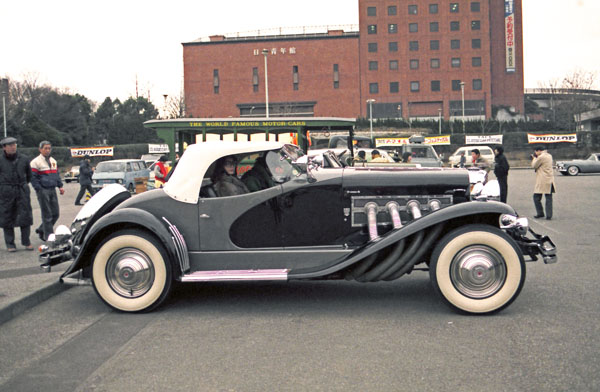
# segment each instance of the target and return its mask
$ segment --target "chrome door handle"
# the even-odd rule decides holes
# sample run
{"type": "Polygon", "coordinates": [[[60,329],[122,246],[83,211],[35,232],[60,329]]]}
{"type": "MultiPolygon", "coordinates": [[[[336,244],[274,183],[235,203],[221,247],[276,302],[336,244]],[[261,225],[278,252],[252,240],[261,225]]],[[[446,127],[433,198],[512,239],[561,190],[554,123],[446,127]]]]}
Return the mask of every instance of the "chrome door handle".
{"type": "Polygon", "coordinates": [[[199,218],[202,219],[208,219],[211,217],[207,214],[204,214],[204,213],[200,215],[199,218]]]}

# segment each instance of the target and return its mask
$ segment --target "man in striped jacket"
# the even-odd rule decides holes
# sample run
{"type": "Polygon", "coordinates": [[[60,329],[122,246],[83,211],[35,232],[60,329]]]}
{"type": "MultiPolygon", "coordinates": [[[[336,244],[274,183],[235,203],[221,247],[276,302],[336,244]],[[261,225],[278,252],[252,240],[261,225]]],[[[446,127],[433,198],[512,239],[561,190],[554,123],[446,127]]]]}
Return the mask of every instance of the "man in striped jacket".
{"type": "Polygon", "coordinates": [[[35,230],[43,241],[47,240],[49,234],[53,233],[53,227],[59,217],[59,205],[55,187],[59,189],[60,195],[64,194],[63,184],[59,174],[56,160],[50,156],[51,152],[51,143],[48,141],[42,141],[39,146],[40,155],[30,162],[32,173],[31,183],[36,192],[41,211],[42,222],[39,227],[35,230]]]}

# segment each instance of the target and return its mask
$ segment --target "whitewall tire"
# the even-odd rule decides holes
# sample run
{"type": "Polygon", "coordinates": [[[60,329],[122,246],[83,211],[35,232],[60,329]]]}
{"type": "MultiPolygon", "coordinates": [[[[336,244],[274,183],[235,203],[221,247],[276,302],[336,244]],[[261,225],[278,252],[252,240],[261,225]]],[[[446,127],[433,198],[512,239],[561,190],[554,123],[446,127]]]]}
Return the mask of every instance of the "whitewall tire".
{"type": "Polygon", "coordinates": [[[520,250],[514,241],[506,234],[499,229],[488,225],[475,224],[458,228],[447,234],[438,244],[433,252],[430,267],[430,277],[435,290],[439,293],[449,306],[457,310],[469,313],[482,314],[496,312],[504,308],[514,301],[522,289],[525,278],[525,263],[520,250]]]}
{"type": "Polygon", "coordinates": [[[116,309],[127,312],[149,311],[159,305],[167,296],[170,290],[172,281],[172,269],[163,246],[156,238],[141,230],[124,230],[113,234],[100,245],[94,257],[92,268],[92,282],[97,293],[108,305],[116,309]]]}

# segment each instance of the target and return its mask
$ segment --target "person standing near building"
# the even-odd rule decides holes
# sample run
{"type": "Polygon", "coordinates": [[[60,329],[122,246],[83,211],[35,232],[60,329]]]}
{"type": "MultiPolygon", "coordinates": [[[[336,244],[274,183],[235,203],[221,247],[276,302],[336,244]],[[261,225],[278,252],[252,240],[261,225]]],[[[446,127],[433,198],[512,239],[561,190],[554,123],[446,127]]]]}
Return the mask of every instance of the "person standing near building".
{"type": "Polygon", "coordinates": [[[4,152],[0,156],[0,225],[3,229],[5,242],[9,252],[16,252],[14,227],[20,227],[21,233],[21,243],[27,250],[32,251],[33,247],[30,241],[30,228],[33,223],[29,183],[31,180],[31,172],[29,159],[17,153],[17,140],[13,137],[7,137],[0,141],[4,152]]]}
{"type": "Polygon", "coordinates": [[[36,231],[42,241],[46,241],[48,237],[53,231],[53,227],[59,217],[60,212],[58,200],[55,188],[58,188],[61,195],[65,193],[59,174],[56,160],[50,156],[52,148],[50,141],[42,141],[39,145],[40,155],[31,161],[31,170],[32,172],[31,183],[36,192],[41,212],[42,222],[36,231]]]}
{"type": "Polygon", "coordinates": [[[495,158],[494,173],[496,177],[499,184],[500,190],[500,201],[506,204],[507,198],[507,191],[508,189],[507,178],[510,166],[504,154],[504,150],[502,146],[497,146],[494,150],[495,158]]]}
{"type": "Polygon", "coordinates": [[[79,179],[80,189],[78,194],[75,200],[75,205],[83,205],[79,202],[84,195],[86,190],[90,193],[90,196],[93,196],[94,192],[92,185],[92,180],[93,170],[90,163],[91,160],[89,155],[85,155],[80,165],[79,172],[79,179]]]}
{"type": "Polygon", "coordinates": [[[553,166],[553,158],[546,150],[544,146],[540,145],[535,148],[534,154],[531,155],[532,160],[531,167],[535,170],[536,180],[533,197],[534,204],[536,209],[536,214],[533,218],[541,218],[546,217],[547,220],[551,220],[553,215],[553,198],[552,194],[555,193],[555,188],[553,166]],[[545,195],[545,205],[546,209],[545,214],[541,203],[542,195],[545,195]]]}
{"type": "Polygon", "coordinates": [[[156,163],[153,171],[155,175],[155,188],[162,188],[166,181],[166,177],[168,173],[165,163],[169,159],[163,154],[156,163]]]}

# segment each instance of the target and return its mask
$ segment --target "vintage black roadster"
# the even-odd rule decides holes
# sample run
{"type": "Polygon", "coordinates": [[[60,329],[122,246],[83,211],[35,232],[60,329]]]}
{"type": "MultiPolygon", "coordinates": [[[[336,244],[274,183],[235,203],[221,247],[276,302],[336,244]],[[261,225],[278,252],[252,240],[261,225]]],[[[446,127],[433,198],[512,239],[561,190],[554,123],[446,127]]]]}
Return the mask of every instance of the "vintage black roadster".
{"type": "Polygon", "coordinates": [[[451,307],[461,312],[482,314],[495,312],[509,305],[521,291],[525,278],[525,259],[556,263],[556,249],[549,237],[536,234],[529,228],[527,218],[521,217],[509,205],[481,198],[471,201],[468,170],[444,168],[368,167],[323,168],[311,159],[298,160],[304,153],[298,146],[276,142],[207,142],[188,146],[164,188],[132,196],[120,185],[109,185],[94,196],[80,211],[70,229],[61,225],[49,239],[39,258],[45,270],[62,261],[74,260],[61,279],[64,283],[91,282],[98,295],[111,307],[128,312],[148,311],[156,307],[167,297],[174,281],[189,282],[343,279],[361,282],[392,281],[415,270],[428,270],[434,288],[451,307]],[[262,162],[269,177],[268,187],[233,196],[218,197],[210,178],[217,161],[227,155],[237,158],[237,177],[262,162]]]}

